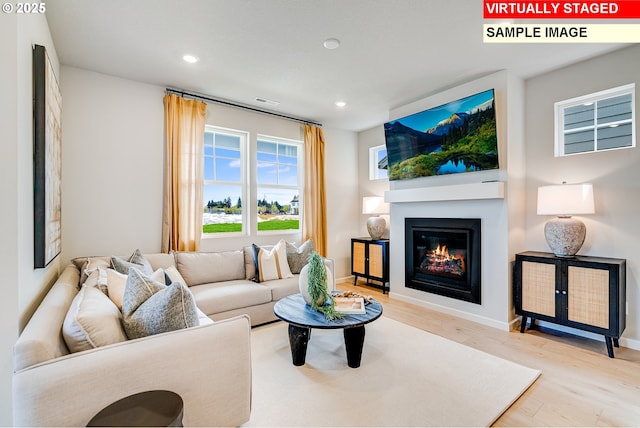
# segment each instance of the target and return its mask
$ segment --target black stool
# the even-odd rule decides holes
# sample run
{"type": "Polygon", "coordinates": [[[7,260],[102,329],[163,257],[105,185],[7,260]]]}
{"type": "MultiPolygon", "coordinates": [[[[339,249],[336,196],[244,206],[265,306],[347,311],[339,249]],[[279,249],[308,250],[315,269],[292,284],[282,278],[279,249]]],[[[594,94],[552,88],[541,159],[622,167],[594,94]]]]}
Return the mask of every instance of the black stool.
{"type": "Polygon", "coordinates": [[[183,401],[179,395],[171,391],[159,390],[143,392],[126,397],[108,406],[102,410],[90,420],[87,426],[92,427],[98,426],[109,427],[182,427],[183,401]]]}

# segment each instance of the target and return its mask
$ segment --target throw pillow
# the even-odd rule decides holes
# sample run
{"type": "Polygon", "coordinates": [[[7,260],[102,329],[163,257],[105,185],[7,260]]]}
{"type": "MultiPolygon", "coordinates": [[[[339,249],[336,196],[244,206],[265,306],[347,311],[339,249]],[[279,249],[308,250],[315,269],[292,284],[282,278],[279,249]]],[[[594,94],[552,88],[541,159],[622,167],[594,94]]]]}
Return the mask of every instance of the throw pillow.
{"type": "MultiPolygon", "coordinates": [[[[106,286],[107,294],[113,303],[117,306],[119,310],[122,310],[123,301],[128,275],[123,274],[113,269],[105,269],[106,281],[106,286]]],[[[163,284],[166,284],[164,273],[162,269],[158,269],[149,276],[153,280],[163,284]]]]}
{"type": "Polygon", "coordinates": [[[106,268],[110,267],[110,257],[88,257],[79,259],[84,259],[80,268],[81,274],[80,284],[84,284],[90,275],[94,272],[100,267],[106,268]]]}
{"type": "Polygon", "coordinates": [[[169,280],[165,280],[165,284],[170,284],[172,282],[179,282],[186,286],[188,286],[188,285],[183,277],[180,273],[175,266],[169,266],[171,267],[167,267],[164,271],[165,273],[169,278],[169,280]]]}
{"type": "Polygon", "coordinates": [[[83,286],[73,300],[63,323],[63,337],[67,346],[71,352],[78,352],[128,340],[127,339],[121,321],[122,315],[113,302],[102,292],[97,287],[83,286]]]}
{"type": "Polygon", "coordinates": [[[141,271],[146,274],[151,274],[153,270],[149,262],[141,253],[139,249],[136,249],[132,255],[126,260],[116,256],[111,256],[111,267],[117,271],[123,274],[128,274],[129,268],[133,267],[141,271]]]}
{"type": "Polygon", "coordinates": [[[293,276],[288,264],[286,254],[286,242],[281,240],[270,250],[264,249],[253,243],[254,256],[256,272],[255,281],[260,282],[276,279],[288,278],[293,276]]]}
{"type": "Polygon", "coordinates": [[[197,308],[193,297],[185,285],[178,282],[174,282],[167,286],[146,276],[139,270],[132,268],[129,272],[124,295],[122,310],[125,333],[129,339],[133,339],[199,325],[197,308]]]}
{"type": "Polygon", "coordinates": [[[83,284],[83,286],[92,287],[96,287],[106,295],[107,295],[107,276],[106,271],[103,267],[99,267],[91,273],[83,284]]]}
{"type": "Polygon", "coordinates": [[[303,266],[309,262],[309,258],[314,250],[314,246],[313,242],[310,238],[298,247],[291,243],[287,243],[286,246],[287,260],[292,273],[295,274],[299,274],[303,266]]]}

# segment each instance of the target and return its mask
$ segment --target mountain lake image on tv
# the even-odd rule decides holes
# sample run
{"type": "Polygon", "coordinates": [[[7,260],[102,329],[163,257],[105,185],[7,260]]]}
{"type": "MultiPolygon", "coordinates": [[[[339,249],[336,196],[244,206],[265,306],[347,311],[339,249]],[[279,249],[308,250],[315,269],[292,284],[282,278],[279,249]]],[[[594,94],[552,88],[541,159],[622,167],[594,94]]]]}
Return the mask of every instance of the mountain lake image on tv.
{"type": "Polygon", "coordinates": [[[490,89],[486,91],[467,97],[402,118],[385,123],[384,127],[387,152],[386,160],[389,179],[394,180],[495,169],[499,168],[498,155],[494,90],[490,89]]]}

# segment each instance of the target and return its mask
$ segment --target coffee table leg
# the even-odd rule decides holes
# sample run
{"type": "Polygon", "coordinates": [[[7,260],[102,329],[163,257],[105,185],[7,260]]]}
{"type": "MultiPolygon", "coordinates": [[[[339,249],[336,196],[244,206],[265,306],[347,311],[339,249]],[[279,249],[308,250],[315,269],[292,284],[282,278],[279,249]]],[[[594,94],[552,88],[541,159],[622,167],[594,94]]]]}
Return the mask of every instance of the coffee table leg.
{"type": "Polygon", "coordinates": [[[293,364],[296,366],[300,366],[305,364],[306,352],[310,334],[310,328],[306,328],[295,326],[289,323],[288,331],[293,364]]]}
{"type": "Polygon", "coordinates": [[[358,368],[360,365],[365,333],[365,326],[360,326],[358,327],[344,328],[344,335],[348,366],[352,368],[358,368]]]}

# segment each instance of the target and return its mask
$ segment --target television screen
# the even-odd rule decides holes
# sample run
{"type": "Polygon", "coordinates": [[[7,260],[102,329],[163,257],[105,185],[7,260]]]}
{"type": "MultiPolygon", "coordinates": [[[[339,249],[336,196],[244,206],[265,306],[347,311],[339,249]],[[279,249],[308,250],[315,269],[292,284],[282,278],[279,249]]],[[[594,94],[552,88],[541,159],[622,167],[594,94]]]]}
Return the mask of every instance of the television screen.
{"type": "Polygon", "coordinates": [[[387,158],[382,161],[387,166],[389,179],[394,180],[495,169],[499,168],[498,155],[494,90],[490,89],[486,91],[392,121],[384,124],[387,158]]]}

